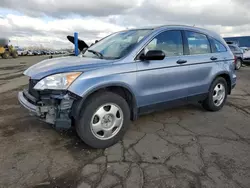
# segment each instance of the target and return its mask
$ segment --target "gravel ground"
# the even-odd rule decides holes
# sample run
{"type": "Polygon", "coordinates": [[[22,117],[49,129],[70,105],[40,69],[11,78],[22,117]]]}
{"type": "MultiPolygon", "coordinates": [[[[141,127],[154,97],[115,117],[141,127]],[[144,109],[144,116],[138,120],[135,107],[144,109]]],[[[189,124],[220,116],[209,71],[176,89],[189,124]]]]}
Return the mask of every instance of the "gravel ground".
{"type": "Polygon", "coordinates": [[[250,182],[250,67],[244,67],[237,72],[238,78],[237,86],[221,111],[213,113],[204,111],[199,105],[192,105],[155,113],[141,117],[131,125],[123,140],[110,148],[103,150],[92,149],[85,145],[76,135],[75,130],[63,131],[55,130],[48,125],[30,116],[28,112],[20,106],[17,100],[17,91],[26,86],[28,79],[21,74],[29,66],[47,57],[19,57],[21,58],[5,60],[0,58],[0,187],[10,187],[17,188],[28,187],[45,188],[58,187],[62,188],[69,187],[88,188],[92,187],[135,188],[139,187],[152,188],[162,187],[181,188],[232,188],[236,187],[243,188],[250,188],[250,182]]]}

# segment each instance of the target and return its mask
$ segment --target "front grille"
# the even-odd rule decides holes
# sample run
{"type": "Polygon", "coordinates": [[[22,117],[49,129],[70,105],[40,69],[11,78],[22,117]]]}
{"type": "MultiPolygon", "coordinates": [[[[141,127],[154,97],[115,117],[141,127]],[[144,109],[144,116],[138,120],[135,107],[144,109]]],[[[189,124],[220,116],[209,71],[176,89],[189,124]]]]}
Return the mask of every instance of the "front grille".
{"type": "Polygon", "coordinates": [[[25,99],[29,101],[31,103],[35,105],[37,104],[38,101],[39,100],[30,94],[29,93],[27,89],[24,89],[23,91],[23,95],[25,99]]]}
{"type": "Polygon", "coordinates": [[[39,92],[38,91],[34,89],[34,87],[38,82],[38,80],[34,80],[30,79],[29,82],[29,94],[30,94],[34,97],[38,99],[39,99],[39,92]]]}

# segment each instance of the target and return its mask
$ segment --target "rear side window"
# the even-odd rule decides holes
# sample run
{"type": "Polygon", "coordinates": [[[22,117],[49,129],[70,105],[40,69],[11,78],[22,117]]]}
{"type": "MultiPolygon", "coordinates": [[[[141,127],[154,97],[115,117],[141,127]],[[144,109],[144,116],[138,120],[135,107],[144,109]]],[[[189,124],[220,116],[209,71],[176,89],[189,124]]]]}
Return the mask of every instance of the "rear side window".
{"type": "Polygon", "coordinates": [[[213,46],[214,44],[213,48],[213,52],[218,53],[222,52],[226,52],[227,50],[225,46],[221,43],[218,41],[214,39],[211,39],[212,43],[213,46]]]}
{"type": "Polygon", "coordinates": [[[182,36],[181,31],[176,31],[166,31],[161,33],[154,38],[145,48],[145,53],[150,50],[162,50],[165,54],[167,56],[176,56],[183,55],[183,47],[182,36]]]}
{"type": "Polygon", "coordinates": [[[203,54],[211,53],[210,44],[208,39],[206,35],[203,34],[190,31],[185,31],[188,42],[188,46],[190,54],[190,55],[203,54]]]}

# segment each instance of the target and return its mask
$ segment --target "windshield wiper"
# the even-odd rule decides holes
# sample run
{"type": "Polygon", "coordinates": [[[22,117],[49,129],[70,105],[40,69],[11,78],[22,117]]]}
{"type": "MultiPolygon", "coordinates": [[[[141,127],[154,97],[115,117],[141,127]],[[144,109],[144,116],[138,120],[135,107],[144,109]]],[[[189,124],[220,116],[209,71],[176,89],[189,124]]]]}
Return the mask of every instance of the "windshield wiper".
{"type": "Polygon", "coordinates": [[[103,54],[97,51],[91,50],[92,49],[88,50],[87,51],[92,53],[96,55],[102,59],[103,59],[103,54]]]}

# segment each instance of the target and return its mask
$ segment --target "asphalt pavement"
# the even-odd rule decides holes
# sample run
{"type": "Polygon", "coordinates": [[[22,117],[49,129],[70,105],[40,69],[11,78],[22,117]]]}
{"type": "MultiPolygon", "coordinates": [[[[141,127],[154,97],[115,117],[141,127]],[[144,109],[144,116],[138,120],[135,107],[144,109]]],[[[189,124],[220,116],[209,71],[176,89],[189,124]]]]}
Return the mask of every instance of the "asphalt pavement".
{"type": "Polygon", "coordinates": [[[141,117],[131,125],[123,140],[115,145],[104,150],[89,148],[78,138],[74,129],[67,131],[59,131],[29,115],[27,111],[18,104],[17,97],[17,91],[27,86],[28,79],[21,73],[27,68],[47,57],[23,57],[8,60],[0,59],[0,187],[23,188],[29,187],[44,188],[60,187],[85,188],[95,187],[130,188],[144,187],[149,188],[165,187],[170,188],[250,188],[250,67],[244,67],[237,72],[238,79],[236,87],[222,110],[218,112],[206,112],[198,105],[191,105],[155,113],[141,117]]]}

